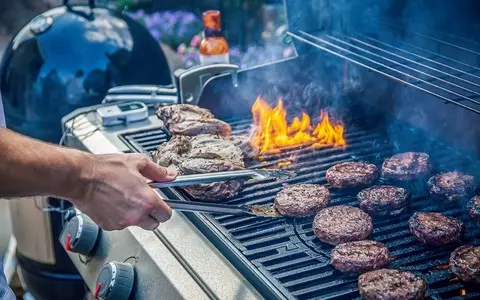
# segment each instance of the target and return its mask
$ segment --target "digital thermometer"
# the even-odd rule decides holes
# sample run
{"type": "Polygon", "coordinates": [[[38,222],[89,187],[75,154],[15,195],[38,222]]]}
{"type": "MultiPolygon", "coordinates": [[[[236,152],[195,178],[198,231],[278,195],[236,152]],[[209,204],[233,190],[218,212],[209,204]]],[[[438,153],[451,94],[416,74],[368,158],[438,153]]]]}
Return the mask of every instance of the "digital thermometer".
{"type": "Polygon", "coordinates": [[[100,119],[103,126],[110,126],[130,123],[132,122],[144,120],[148,118],[148,108],[144,103],[140,102],[131,102],[129,103],[118,104],[116,105],[111,105],[99,108],[96,110],[98,118],[100,119]]]}

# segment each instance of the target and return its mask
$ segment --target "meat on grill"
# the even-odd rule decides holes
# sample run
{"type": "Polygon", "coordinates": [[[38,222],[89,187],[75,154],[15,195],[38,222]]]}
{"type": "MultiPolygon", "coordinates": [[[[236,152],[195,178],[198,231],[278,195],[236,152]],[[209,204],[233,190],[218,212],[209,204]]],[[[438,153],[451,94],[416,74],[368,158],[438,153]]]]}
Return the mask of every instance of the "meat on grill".
{"type": "Polygon", "coordinates": [[[460,172],[443,172],[445,173],[440,173],[432,177],[428,180],[428,187],[431,195],[436,197],[448,203],[454,202],[469,198],[473,196],[476,186],[474,178],[475,177],[464,174],[460,172]]]}
{"type": "Polygon", "coordinates": [[[350,188],[368,185],[372,183],[376,179],[378,174],[378,170],[376,166],[372,164],[360,162],[345,162],[333,166],[326,171],[326,179],[333,187],[338,188],[350,188]]]}
{"type": "Polygon", "coordinates": [[[327,206],[331,198],[329,190],[324,186],[313,184],[293,184],[286,187],[277,194],[275,200],[274,199],[275,206],[279,213],[286,216],[299,217],[312,215],[321,209],[327,206]]]}
{"type": "Polygon", "coordinates": [[[357,272],[363,272],[385,267],[390,262],[390,253],[387,247],[382,243],[375,241],[365,240],[363,241],[359,241],[349,242],[338,245],[332,250],[331,257],[331,263],[334,268],[344,273],[357,272]]]}
{"type": "Polygon", "coordinates": [[[358,193],[357,198],[360,204],[360,208],[371,215],[397,215],[403,212],[407,206],[410,194],[406,189],[399,187],[383,185],[378,185],[365,189],[358,193]]]}
{"type": "Polygon", "coordinates": [[[476,195],[478,196],[475,196],[467,202],[467,209],[470,216],[475,220],[480,220],[480,195],[476,195]]]}
{"type": "Polygon", "coordinates": [[[423,299],[426,292],[427,286],[426,282],[421,278],[410,272],[391,269],[380,269],[365,273],[359,276],[358,282],[358,286],[360,294],[364,299],[371,300],[418,300],[423,299]]]}
{"type": "Polygon", "coordinates": [[[214,115],[208,110],[193,105],[185,104],[176,104],[178,105],[161,106],[156,112],[157,116],[163,121],[167,129],[174,135],[181,135],[194,136],[202,134],[212,134],[226,137],[231,135],[231,129],[230,125],[220,120],[216,119],[214,115]]]}
{"type": "Polygon", "coordinates": [[[454,250],[451,255],[449,263],[451,272],[462,280],[462,281],[471,283],[480,284],[480,246],[461,246],[454,250]]]}
{"type": "MultiPolygon", "coordinates": [[[[151,153],[152,159],[158,164],[163,166],[177,169],[181,175],[244,169],[243,155],[240,149],[230,141],[214,135],[200,135],[195,137],[181,136],[174,136],[167,142],[160,145],[157,149],[151,153]]],[[[241,181],[230,181],[184,187],[183,189],[193,197],[199,200],[206,200],[210,201],[226,199],[233,197],[238,194],[243,185],[241,181]]]]}
{"type": "MultiPolygon", "coordinates": [[[[199,200],[209,201],[213,201],[235,197],[241,189],[243,184],[242,181],[232,180],[233,181],[221,182],[189,186],[181,187],[185,191],[193,197],[199,200]]],[[[184,175],[228,171],[232,171],[242,169],[236,164],[224,160],[197,158],[185,159],[180,165],[179,168],[180,173],[184,175]]]]}
{"type": "Polygon", "coordinates": [[[424,213],[418,212],[413,214],[408,223],[409,224],[410,232],[421,242],[425,244],[439,246],[458,242],[462,239],[463,231],[463,222],[455,218],[446,216],[440,213],[424,213]]]}
{"type": "Polygon", "coordinates": [[[432,163],[428,154],[419,152],[407,152],[394,155],[383,162],[382,167],[382,175],[384,178],[403,181],[406,180],[411,180],[424,177],[430,173],[432,169],[432,163]]]}
{"type": "Polygon", "coordinates": [[[255,161],[258,157],[259,153],[258,149],[253,146],[250,141],[250,137],[246,135],[233,135],[227,138],[242,151],[244,159],[245,164],[247,165],[255,161]]]}
{"type": "Polygon", "coordinates": [[[358,208],[350,206],[339,205],[325,208],[319,211],[316,215],[313,222],[313,231],[320,241],[333,245],[336,245],[352,241],[366,240],[371,233],[373,228],[372,220],[369,215],[358,208]]]}

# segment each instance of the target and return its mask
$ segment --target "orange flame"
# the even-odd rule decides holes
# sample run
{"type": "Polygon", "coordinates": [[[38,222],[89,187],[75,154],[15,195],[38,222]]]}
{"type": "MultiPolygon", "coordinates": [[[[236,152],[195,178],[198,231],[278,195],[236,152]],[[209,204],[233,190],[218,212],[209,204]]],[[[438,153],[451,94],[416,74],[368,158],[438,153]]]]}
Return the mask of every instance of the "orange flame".
{"type": "Polygon", "coordinates": [[[281,98],[276,107],[272,108],[263,98],[259,96],[252,107],[253,118],[255,129],[255,133],[252,139],[252,143],[261,153],[270,152],[280,152],[280,149],[287,147],[309,145],[312,147],[333,146],[335,147],[347,145],[344,136],[344,127],[340,124],[334,125],[330,122],[329,117],[327,112],[321,111],[321,120],[314,128],[311,124],[311,119],[306,113],[302,113],[301,119],[296,116],[290,124],[287,123],[287,114],[283,106],[281,98]]]}

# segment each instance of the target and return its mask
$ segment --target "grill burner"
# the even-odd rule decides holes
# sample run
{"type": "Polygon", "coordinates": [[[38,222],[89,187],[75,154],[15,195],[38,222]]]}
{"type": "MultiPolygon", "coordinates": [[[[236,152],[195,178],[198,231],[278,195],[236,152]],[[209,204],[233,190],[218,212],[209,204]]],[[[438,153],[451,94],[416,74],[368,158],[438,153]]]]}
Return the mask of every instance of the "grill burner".
{"type": "MultiPolygon", "coordinates": [[[[268,219],[242,216],[208,215],[202,219],[187,214],[190,218],[256,287],[268,298],[309,299],[345,299],[358,298],[357,277],[343,274],[335,270],[330,264],[330,252],[333,247],[322,243],[315,237],[311,228],[313,217],[301,218],[268,219]]],[[[374,218],[374,228],[372,239],[386,243],[393,257],[390,267],[412,271],[420,275],[429,283],[428,295],[433,299],[442,299],[463,296],[467,299],[480,298],[480,290],[465,285],[449,272],[448,265],[449,255],[457,245],[442,247],[430,247],[420,244],[409,232],[407,220],[414,211],[443,211],[447,215],[459,218],[466,223],[466,233],[462,244],[480,244],[480,228],[468,215],[464,208],[444,209],[429,202],[428,192],[423,184],[408,186],[412,194],[411,205],[407,212],[393,218],[374,218]]],[[[311,183],[326,184],[324,176],[329,167],[340,162],[365,160],[380,166],[383,160],[392,154],[407,150],[428,152],[434,162],[435,172],[456,169],[479,177],[480,163],[439,142],[425,143],[424,137],[418,132],[399,126],[399,130],[407,130],[410,148],[402,149],[387,140],[383,132],[366,131],[361,128],[350,128],[346,134],[347,146],[345,150],[332,148],[303,150],[298,149],[266,157],[264,162],[251,168],[273,167],[286,158],[296,155],[298,160],[285,168],[298,174],[288,183],[311,183]]],[[[273,180],[248,182],[237,197],[225,202],[229,204],[271,204],[276,193],[283,187],[273,180]]],[[[135,151],[142,152],[152,151],[159,144],[167,140],[165,133],[160,129],[124,135],[122,139],[135,151]]],[[[332,189],[332,205],[346,204],[358,206],[356,191],[340,191],[332,189]]],[[[244,134],[251,124],[251,119],[239,119],[229,122],[235,135],[244,134]]],[[[184,198],[188,199],[187,194],[181,194],[184,198]]]]}

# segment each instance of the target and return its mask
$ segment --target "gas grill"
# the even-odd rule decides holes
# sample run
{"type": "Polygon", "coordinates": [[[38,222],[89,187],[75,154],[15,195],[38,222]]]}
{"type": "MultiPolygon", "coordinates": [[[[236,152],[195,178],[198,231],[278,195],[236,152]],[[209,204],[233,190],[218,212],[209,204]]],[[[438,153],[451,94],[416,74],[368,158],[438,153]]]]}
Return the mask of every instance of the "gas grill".
{"type": "MultiPolygon", "coordinates": [[[[297,57],[247,70],[216,75],[202,82],[200,97],[185,101],[208,109],[231,125],[233,136],[248,133],[252,122],[250,109],[258,94],[274,100],[282,96],[288,109],[294,113],[329,107],[344,121],[347,146],[343,148],[327,147],[315,149],[293,147],[276,154],[264,155],[259,162],[248,168],[263,168],[276,167],[284,161],[293,161],[282,168],[298,174],[287,183],[307,183],[326,184],[325,173],[328,168],[338,163],[350,161],[368,161],[380,166],[383,160],[396,153],[407,151],[428,152],[434,163],[433,173],[455,170],[474,175],[478,183],[480,175],[480,43],[473,40],[479,37],[480,28],[463,24],[475,19],[469,14],[450,29],[440,8],[448,9],[452,18],[467,11],[474,15],[475,2],[456,8],[444,1],[424,1],[420,4],[392,0],[388,7],[376,6],[367,1],[351,4],[340,1],[287,1],[290,29],[284,41],[294,43],[298,53],[297,57]],[[371,16],[392,14],[392,6],[399,14],[414,11],[409,20],[404,17],[400,23],[396,15],[387,21],[378,19],[373,26],[371,16]],[[447,32],[467,29],[462,37],[447,32]],[[317,19],[311,23],[311,16],[325,16],[317,19]],[[428,20],[427,27],[420,20],[428,20]]],[[[142,230],[127,229],[128,236],[133,238],[128,246],[120,241],[127,233],[103,233],[111,240],[99,242],[108,245],[123,245],[121,251],[112,246],[99,246],[108,249],[101,258],[93,254],[92,265],[85,265],[76,254],[69,254],[92,290],[95,276],[103,263],[128,258],[127,254],[143,253],[136,265],[137,278],[135,294],[137,299],[155,299],[154,294],[161,291],[152,285],[154,278],[170,284],[172,298],[189,298],[162,265],[166,260],[186,271],[202,292],[196,298],[224,299],[243,298],[290,299],[358,299],[357,277],[336,271],[330,264],[330,253],[333,247],[320,242],[311,231],[313,217],[270,219],[242,216],[176,213],[171,222],[175,223],[176,229],[166,223],[152,236],[174,255],[168,260],[152,254],[152,245],[143,238],[135,238],[142,230]],[[203,241],[210,246],[189,244],[190,238],[203,241]],[[142,265],[153,263],[148,272],[142,270],[142,265]]],[[[480,225],[469,217],[464,207],[444,207],[430,198],[424,182],[410,182],[406,188],[413,194],[408,211],[396,217],[374,218],[374,228],[371,239],[386,243],[393,257],[390,267],[414,272],[428,282],[428,297],[432,299],[480,299],[480,288],[460,282],[448,269],[449,254],[460,244],[442,247],[424,246],[410,234],[407,222],[414,211],[440,211],[465,222],[466,232],[461,244],[480,245],[480,225]]],[[[71,121],[66,124],[73,132],[67,144],[94,152],[150,152],[171,137],[151,108],[149,120],[136,124],[99,129],[91,113],[81,116],[84,126],[73,130],[71,121]]],[[[224,202],[228,204],[271,204],[275,196],[283,187],[281,183],[268,179],[248,182],[238,196],[224,202]]],[[[332,205],[358,205],[356,191],[332,189],[332,205]]],[[[187,201],[193,200],[184,192],[174,188],[160,191],[165,196],[187,201]]],[[[391,183],[380,179],[376,183],[391,183]]]]}

